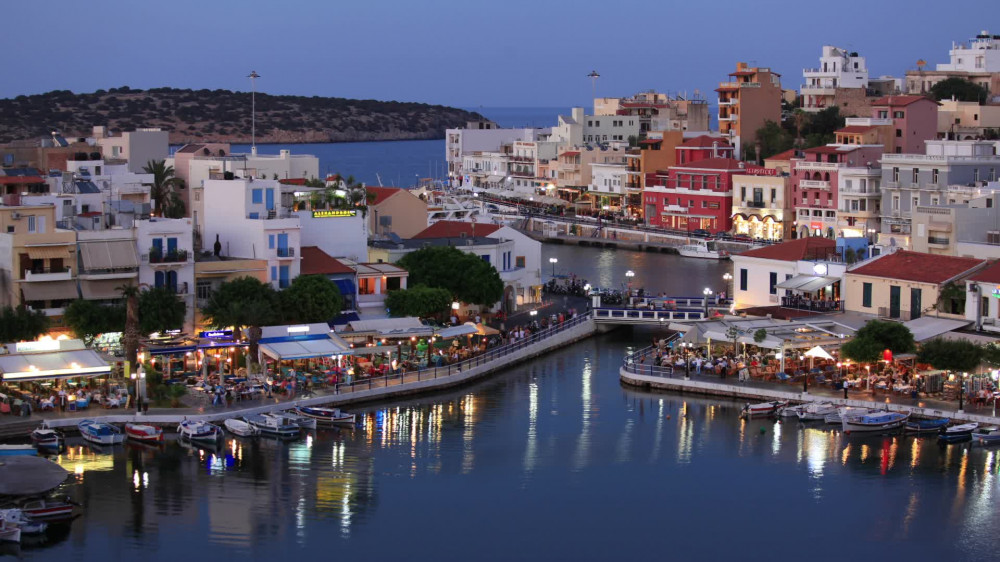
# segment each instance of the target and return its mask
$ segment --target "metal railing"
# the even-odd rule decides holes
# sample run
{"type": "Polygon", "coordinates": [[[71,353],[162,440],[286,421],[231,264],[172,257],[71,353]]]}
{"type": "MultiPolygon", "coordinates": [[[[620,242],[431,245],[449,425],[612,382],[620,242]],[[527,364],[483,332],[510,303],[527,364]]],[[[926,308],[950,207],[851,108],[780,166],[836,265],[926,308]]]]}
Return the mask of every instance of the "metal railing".
{"type": "Polygon", "coordinates": [[[413,370],[402,370],[382,376],[333,384],[334,393],[342,394],[365,390],[416,383],[460,374],[474,368],[513,354],[591,320],[591,313],[586,313],[570,319],[551,327],[534,333],[522,339],[489,349],[484,352],[459,362],[433,367],[424,367],[413,370]]]}
{"type": "Polygon", "coordinates": [[[843,311],[843,301],[814,300],[808,301],[785,296],[787,297],[781,297],[781,308],[819,312],[828,312],[843,311]]]}

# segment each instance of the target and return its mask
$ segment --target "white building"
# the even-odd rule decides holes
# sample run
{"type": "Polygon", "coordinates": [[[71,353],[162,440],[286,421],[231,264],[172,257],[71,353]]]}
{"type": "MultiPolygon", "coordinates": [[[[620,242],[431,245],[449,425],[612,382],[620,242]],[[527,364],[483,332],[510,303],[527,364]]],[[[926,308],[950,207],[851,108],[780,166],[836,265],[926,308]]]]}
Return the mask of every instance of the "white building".
{"type": "Polygon", "coordinates": [[[803,111],[818,111],[825,108],[830,107],[838,88],[867,89],[869,82],[869,77],[865,59],[855,52],[851,52],[834,46],[825,45],[822,49],[819,68],[802,70],[805,82],[802,86],[800,92],[803,99],[803,111]]]}
{"type": "Polygon", "coordinates": [[[235,257],[267,260],[268,279],[275,288],[286,288],[300,272],[300,217],[280,205],[281,185],[275,180],[234,179],[230,180],[206,180],[201,188],[196,190],[196,198],[200,196],[205,214],[203,223],[193,225],[202,232],[203,249],[213,248],[217,239],[221,245],[221,255],[235,257]]]}
{"type": "Polygon", "coordinates": [[[874,237],[881,230],[881,169],[875,165],[870,167],[850,167],[840,168],[838,173],[837,234],[842,237],[874,237]]]}
{"type": "Polygon", "coordinates": [[[500,128],[492,121],[475,121],[466,123],[466,128],[446,129],[446,159],[448,167],[448,176],[451,180],[456,181],[468,174],[465,156],[475,153],[486,152],[499,152],[502,146],[518,141],[532,141],[538,139],[540,135],[547,134],[549,129],[519,128],[500,128]]]}
{"type": "MultiPolygon", "coordinates": [[[[836,243],[832,240],[820,237],[807,237],[783,243],[754,249],[731,256],[733,264],[732,295],[737,310],[752,307],[782,306],[781,297],[788,296],[789,290],[777,287],[783,282],[791,280],[800,275],[812,275],[818,278],[830,278],[830,285],[842,278],[845,268],[842,264],[830,263],[828,259],[836,253],[836,243]],[[813,267],[818,263],[823,263],[825,268],[821,273],[813,267]]],[[[827,287],[817,279],[814,283],[822,287],[827,287]]]]}
{"type": "Polygon", "coordinates": [[[588,191],[592,198],[597,209],[617,209],[624,206],[626,178],[628,173],[626,164],[615,164],[593,163],[591,167],[591,180],[588,191]]]}
{"type": "Polygon", "coordinates": [[[949,51],[950,62],[945,64],[937,64],[935,69],[939,71],[980,73],[985,72],[1000,72],[1000,35],[990,35],[988,31],[984,30],[979,34],[971,39],[968,44],[952,43],[952,47],[949,51]]]}
{"type": "Polygon", "coordinates": [[[107,126],[95,126],[92,131],[96,143],[101,149],[102,155],[107,159],[119,159],[128,161],[128,170],[134,173],[141,173],[149,161],[164,160],[169,157],[169,133],[159,128],[143,128],[125,132],[118,136],[108,136],[107,126]]]}
{"type": "Polygon", "coordinates": [[[336,258],[346,258],[356,262],[363,262],[367,259],[368,219],[356,211],[324,210],[301,210],[294,213],[299,217],[301,246],[315,246],[330,256],[336,258]]]}
{"type": "Polygon", "coordinates": [[[140,252],[139,284],[141,288],[165,288],[176,294],[186,305],[185,330],[191,333],[194,329],[195,285],[195,275],[193,239],[193,224],[190,218],[176,219],[152,218],[145,220],[140,220],[135,222],[135,241],[140,252]]]}

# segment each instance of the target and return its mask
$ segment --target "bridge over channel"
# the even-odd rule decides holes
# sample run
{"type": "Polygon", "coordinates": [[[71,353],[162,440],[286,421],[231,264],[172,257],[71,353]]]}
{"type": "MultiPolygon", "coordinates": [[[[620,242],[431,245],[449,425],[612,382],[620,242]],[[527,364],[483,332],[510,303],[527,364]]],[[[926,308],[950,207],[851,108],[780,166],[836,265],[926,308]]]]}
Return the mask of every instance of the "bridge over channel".
{"type": "Polygon", "coordinates": [[[667,297],[663,299],[655,299],[652,308],[647,301],[632,307],[602,306],[597,298],[592,309],[594,321],[598,324],[665,326],[670,322],[701,321],[712,318],[717,314],[728,314],[731,303],[729,299],[716,301],[715,297],[710,297],[706,306],[706,300],[702,297],[667,297]],[[672,304],[665,306],[658,304],[665,301],[672,304]]]}

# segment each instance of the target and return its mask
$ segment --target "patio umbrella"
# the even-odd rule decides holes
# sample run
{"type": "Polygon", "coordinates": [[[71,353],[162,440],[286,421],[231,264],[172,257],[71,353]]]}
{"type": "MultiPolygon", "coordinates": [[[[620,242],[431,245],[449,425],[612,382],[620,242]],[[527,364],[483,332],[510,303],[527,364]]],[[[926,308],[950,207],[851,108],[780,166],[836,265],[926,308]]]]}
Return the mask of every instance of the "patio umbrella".
{"type": "Polygon", "coordinates": [[[834,358],[820,346],[815,346],[803,354],[806,356],[812,358],[817,358],[817,357],[829,360],[833,360],[834,358]]]}

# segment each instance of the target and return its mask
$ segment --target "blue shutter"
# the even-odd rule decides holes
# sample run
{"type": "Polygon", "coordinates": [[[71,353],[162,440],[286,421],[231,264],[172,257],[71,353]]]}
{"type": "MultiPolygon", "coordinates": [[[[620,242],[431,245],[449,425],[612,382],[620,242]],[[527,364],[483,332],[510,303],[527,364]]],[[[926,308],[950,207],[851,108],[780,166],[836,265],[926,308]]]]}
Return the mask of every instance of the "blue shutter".
{"type": "Polygon", "coordinates": [[[271,279],[272,281],[277,280],[277,267],[272,265],[271,270],[271,279]]]}
{"type": "Polygon", "coordinates": [[[169,271],[166,273],[165,286],[173,292],[176,293],[177,285],[177,271],[169,271]]]}
{"type": "Polygon", "coordinates": [[[152,246],[153,248],[161,251],[162,253],[162,245],[163,247],[162,239],[158,238],[154,238],[152,241],[152,246]]]}
{"type": "Polygon", "coordinates": [[[164,271],[155,271],[154,276],[154,286],[157,288],[162,288],[164,285],[164,271]]]}
{"type": "Polygon", "coordinates": [[[269,234],[271,235],[268,235],[268,245],[269,249],[274,249],[275,247],[275,237],[273,234],[269,234]]]}
{"type": "Polygon", "coordinates": [[[177,238],[173,237],[171,238],[167,238],[167,253],[175,253],[177,250],[177,238]]]}
{"type": "Polygon", "coordinates": [[[290,270],[289,266],[279,266],[279,288],[287,288],[289,285],[289,278],[290,270]]]}
{"type": "Polygon", "coordinates": [[[279,252],[283,250],[287,250],[288,246],[288,233],[281,233],[277,235],[277,244],[279,252]]]}
{"type": "Polygon", "coordinates": [[[274,201],[274,190],[270,188],[266,190],[266,209],[270,211],[275,209],[274,201]]]}
{"type": "Polygon", "coordinates": [[[262,189],[256,188],[251,190],[252,196],[252,204],[261,204],[263,201],[262,193],[262,189]]]}

